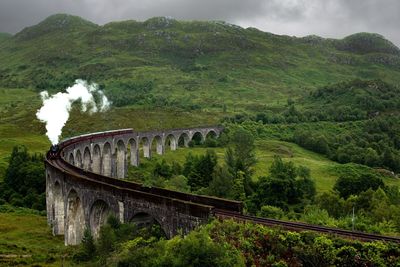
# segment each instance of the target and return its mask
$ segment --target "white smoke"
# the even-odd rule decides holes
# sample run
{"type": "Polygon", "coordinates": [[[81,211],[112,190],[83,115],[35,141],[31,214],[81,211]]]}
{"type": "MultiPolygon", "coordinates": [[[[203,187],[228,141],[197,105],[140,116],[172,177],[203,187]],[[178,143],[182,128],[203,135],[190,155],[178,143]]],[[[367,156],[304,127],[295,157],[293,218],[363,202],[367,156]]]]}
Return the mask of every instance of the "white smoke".
{"type": "Polygon", "coordinates": [[[102,112],[108,109],[110,105],[109,101],[102,91],[98,89],[98,85],[94,83],[90,84],[83,80],[78,79],[73,86],[67,88],[65,93],[60,92],[49,97],[48,91],[42,91],[40,94],[44,105],[37,111],[36,116],[42,122],[46,123],[46,134],[53,145],[58,143],[64,126],[68,119],[73,102],[80,100],[81,102],[81,109],[83,113],[89,110],[89,113],[94,113],[98,111],[102,112]],[[95,100],[94,94],[97,94],[99,99],[97,104],[95,100]]]}

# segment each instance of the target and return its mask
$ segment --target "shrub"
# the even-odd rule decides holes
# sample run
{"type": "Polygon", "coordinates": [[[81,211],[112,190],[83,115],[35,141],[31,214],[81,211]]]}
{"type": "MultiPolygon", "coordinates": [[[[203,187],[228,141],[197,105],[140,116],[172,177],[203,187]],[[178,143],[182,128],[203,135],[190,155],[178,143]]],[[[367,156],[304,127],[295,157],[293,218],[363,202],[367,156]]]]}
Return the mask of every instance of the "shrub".
{"type": "Polygon", "coordinates": [[[284,212],[281,208],[273,206],[267,205],[263,205],[265,206],[262,206],[260,211],[257,213],[257,217],[258,216],[269,218],[280,219],[284,217],[284,212]]]}

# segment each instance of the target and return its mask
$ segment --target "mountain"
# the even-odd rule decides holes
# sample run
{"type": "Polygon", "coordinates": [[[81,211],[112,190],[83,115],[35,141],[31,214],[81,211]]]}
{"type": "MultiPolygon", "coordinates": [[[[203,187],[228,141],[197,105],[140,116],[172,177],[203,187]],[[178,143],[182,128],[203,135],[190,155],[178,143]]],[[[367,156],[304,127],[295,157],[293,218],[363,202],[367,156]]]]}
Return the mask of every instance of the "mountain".
{"type": "MultiPolygon", "coordinates": [[[[355,79],[377,79],[396,84],[400,83],[400,57],[399,48],[379,34],[358,33],[340,40],[309,36],[301,38],[277,35],[250,28],[245,29],[238,26],[218,21],[180,21],[163,17],[157,17],[141,22],[131,20],[111,23],[100,26],[78,17],[64,14],[58,14],[49,17],[37,25],[29,27],[0,43],[0,86],[4,87],[60,90],[73,82],[77,77],[98,82],[111,96],[114,92],[140,94],[145,91],[152,98],[144,101],[174,106],[184,105],[193,107],[200,106],[212,109],[227,106],[239,110],[255,111],[265,105],[279,105],[280,100],[300,97],[320,86],[355,79]]],[[[121,105],[138,103],[137,99],[130,102],[125,101],[121,105]]]]}

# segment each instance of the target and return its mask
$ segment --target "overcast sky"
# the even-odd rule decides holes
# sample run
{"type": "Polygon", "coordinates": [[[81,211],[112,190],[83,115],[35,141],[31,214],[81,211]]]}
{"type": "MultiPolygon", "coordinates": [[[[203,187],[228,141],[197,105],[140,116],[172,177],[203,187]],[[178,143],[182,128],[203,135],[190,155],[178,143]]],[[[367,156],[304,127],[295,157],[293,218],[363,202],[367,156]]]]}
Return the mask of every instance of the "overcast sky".
{"type": "Polygon", "coordinates": [[[155,16],[170,16],[177,19],[192,20],[222,20],[245,27],[255,27],[261,30],[278,34],[283,34],[299,36],[314,34],[326,37],[332,37],[341,38],[347,35],[358,32],[374,32],[382,34],[400,47],[400,0],[63,0],[0,0],[0,31],[15,33],[27,26],[34,25],[50,15],[57,13],[67,13],[80,16],[98,24],[103,24],[111,21],[131,19],[142,21],[155,16]]]}

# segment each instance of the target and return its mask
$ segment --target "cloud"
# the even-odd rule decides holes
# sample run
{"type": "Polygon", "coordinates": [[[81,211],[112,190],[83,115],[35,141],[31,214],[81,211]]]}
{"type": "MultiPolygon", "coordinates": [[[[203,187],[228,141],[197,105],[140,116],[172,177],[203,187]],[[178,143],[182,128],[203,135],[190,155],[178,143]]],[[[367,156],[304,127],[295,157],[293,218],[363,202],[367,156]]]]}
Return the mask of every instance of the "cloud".
{"type": "Polygon", "coordinates": [[[15,33],[24,27],[35,24],[54,13],[68,13],[82,17],[99,24],[103,24],[111,21],[131,19],[144,20],[156,16],[170,16],[177,19],[192,20],[223,20],[246,27],[256,27],[262,30],[282,34],[301,36],[315,34],[323,36],[340,38],[350,34],[363,31],[380,33],[400,46],[400,31],[398,25],[400,25],[400,1],[396,0],[251,0],[247,1],[239,0],[155,0],[149,1],[133,0],[3,0],[0,3],[0,31],[15,33]]]}

